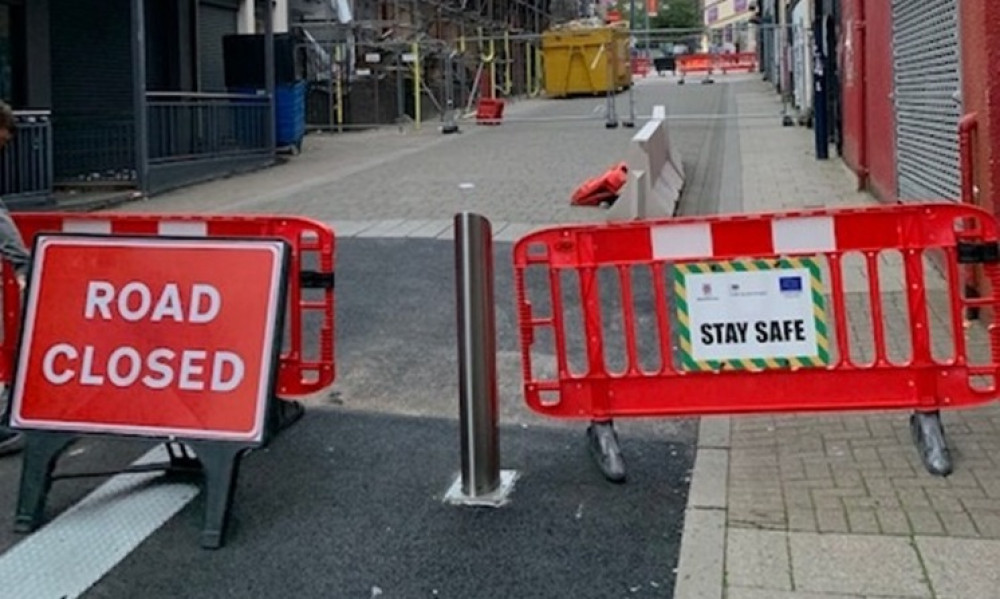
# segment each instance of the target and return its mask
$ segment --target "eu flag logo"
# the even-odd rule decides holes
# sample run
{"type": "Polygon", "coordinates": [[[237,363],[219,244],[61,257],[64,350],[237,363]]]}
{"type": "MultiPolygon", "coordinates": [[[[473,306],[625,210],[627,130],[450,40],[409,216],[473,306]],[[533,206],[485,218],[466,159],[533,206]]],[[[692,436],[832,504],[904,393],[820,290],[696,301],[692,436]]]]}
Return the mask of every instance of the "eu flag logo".
{"type": "Polygon", "coordinates": [[[779,288],[781,292],[801,292],[803,287],[802,276],[784,276],[779,278],[779,288]]]}

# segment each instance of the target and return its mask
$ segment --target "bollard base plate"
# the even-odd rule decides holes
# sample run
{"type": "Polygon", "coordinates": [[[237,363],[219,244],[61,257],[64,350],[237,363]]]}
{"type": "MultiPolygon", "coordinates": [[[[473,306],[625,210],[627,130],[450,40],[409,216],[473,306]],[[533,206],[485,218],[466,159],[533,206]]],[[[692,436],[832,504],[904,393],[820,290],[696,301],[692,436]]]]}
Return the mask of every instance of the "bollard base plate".
{"type": "Polygon", "coordinates": [[[515,483],[519,475],[516,470],[501,470],[499,484],[496,490],[491,493],[473,496],[465,495],[462,490],[462,479],[460,473],[455,479],[444,496],[444,502],[451,505],[478,507],[488,507],[497,508],[507,504],[515,483]]]}

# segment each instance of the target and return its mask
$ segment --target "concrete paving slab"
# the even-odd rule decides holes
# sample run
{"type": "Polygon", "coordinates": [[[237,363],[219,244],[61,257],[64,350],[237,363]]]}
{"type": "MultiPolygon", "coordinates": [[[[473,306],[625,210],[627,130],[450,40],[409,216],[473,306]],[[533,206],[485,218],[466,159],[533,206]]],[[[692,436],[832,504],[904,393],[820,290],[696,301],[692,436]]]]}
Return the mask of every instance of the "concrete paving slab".
{"type": "Polygon", "coordinates": [[[427,220],[424,225],[410,232],[406,236],[410,238],[436,238],[444,231],[453,227],[453,222],[449,220],[427,220]]]}
{"type": "Polygon", "coordinates": [[[727,589],[726,599],[881,599],[883,598],[867,597],[860,595],[853,595],[822,593],[787,591],[776,591],[772,589],[746,588],[734,586],[727,589]]]}
{"type": "Polygon", "coordinates": [[[978,539],[931,537],[915,537],[916,546],[922,559],[935,594],[936,599],[956,599],[996,597],[1000,591],[1000,570],[997,566],[1000,561],[1000,541],[978,539]]]}
{"type": "Polygon", "coordinates": [[[699,447],[726,448],[730,447],[730,437],[731,431],[730,418],[726,416],[707,416],[700,419],[699,428],[698,443],[699,447]]]}
{"type": "Polygon", "coordinates": [[[352,237],[376,225],[378,221],[348,220],[338,220],[336,221],[327,221],[333,228],[336,237],[343,238],[352,237]]]}
{"type": "Polygon", "coordinates": [[[387,237],[392,237],[391,232],[404,223],[404,219],[391,219],[377,222],[375,225],[360,232],[355,236],[364,238],[387,237]]]}
{"type": "Polygon", "coordinates": [[[899,595],[932,598],[917,552],[908,538],[867,535],[789,533],[789,538],[794,588],[816,592],[871,595],[899,595]]]}
{"type": "Polygon", "coordinates": [[[412,232],[427,224],[430,221],[423,219],[409,219],[401,222],[400,225],[387,232],[385,236],[397,238],[406,237],[412,232]]]}
{"type": "Polygon", "coordinates": [[[686,513],[676,582],[673,599],[722,599],[724,590],[725,511],[713,509],[689,508],[686,513]]]}
{"type": "Polygon", "coordinates": [[[725,508],[727,504],[727,487],[729,452],[724,449],[702,448],[697,453],[690,491],[690,506],[702,508],[725,508]]]}
{"type": "Polygon", "coordinates": [[[510,223],[501,231],[494,236],[497,241],[514,242],[518,240],[530,232],[543,228],[543,225],[539,225],[520,223],[510,223]]]}
{"type": "Polygon", "coordinates": [[[726,557],[726,576],[727,584],[735,586],[788,591],[792,590],[792,582],[788,548],[788,541],[786,533],[777,531],[765,531],[749,529],[730,528],[727,534],[726,557]]]}

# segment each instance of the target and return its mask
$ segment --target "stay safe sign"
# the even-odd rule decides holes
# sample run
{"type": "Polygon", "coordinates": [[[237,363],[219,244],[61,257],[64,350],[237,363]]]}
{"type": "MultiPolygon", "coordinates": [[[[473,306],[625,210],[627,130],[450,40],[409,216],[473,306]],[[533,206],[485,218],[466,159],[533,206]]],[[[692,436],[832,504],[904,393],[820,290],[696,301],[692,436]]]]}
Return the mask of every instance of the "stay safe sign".
{"type": "Polygon", "coordinates": [[[11,402],[11,426],[18,428],[259,442],[263,438],[268,397],[273,388],[287,248],[281,241],[141,238],[57,235],[37,238],[11,402]]]}
{"type": "Polygon", "coordinates": [[[790,258],[778,261],[750,260],[678,265],[675,284],[682,363],[686,370],[797,368],[823,365],[829,363],[829,344],[826,326],[825,299],[819,266],[814,259],[790,258]]]}

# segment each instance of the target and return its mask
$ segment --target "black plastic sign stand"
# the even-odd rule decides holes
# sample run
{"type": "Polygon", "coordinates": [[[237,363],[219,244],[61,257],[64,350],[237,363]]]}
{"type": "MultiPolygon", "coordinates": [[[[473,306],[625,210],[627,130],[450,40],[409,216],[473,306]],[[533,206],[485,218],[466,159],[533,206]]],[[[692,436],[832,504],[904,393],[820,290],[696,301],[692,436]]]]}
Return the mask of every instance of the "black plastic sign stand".
{"type": "MultiPolygon", "coordinates": [[[[223,547],[242,455],[258,446],[252,444],[201,440],[164,440],[169,456],[169,462],[138,466],[119,471],[57,474],[55,468],[59,458],[66,449],[81,436],[70,433],[42,431],[25,431],[26,441],[15,521],[15,532],[26,533],[34,531],[44,523],[44,514],[47,496],[53,482],[62,479],[106,476],[123,473],[163,471],[167,480],[203,479],[205,507],[200,543],[202,548],[215,549],[223,547]],[[189,453],[185,448],[190,446],[195,455],[189,453]]],[[[272,398],[269,409],[270,421],[268,428],[274,433],[288,427],[303,415],[301,404],[272,398]]]]}

